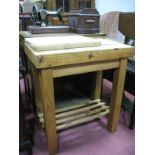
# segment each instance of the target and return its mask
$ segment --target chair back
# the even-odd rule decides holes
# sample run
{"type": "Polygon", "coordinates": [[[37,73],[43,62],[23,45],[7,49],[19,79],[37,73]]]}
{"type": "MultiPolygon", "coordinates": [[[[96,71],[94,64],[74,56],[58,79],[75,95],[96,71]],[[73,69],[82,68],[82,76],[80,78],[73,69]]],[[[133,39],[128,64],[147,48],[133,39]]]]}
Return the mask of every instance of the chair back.
{"type": "Polygon", "coordinates": [[[128,13],[122,12],[120,12],[119,17],[119,21],[118,28],[121,33],[124,34],[126,38],[130,39],[135,40],[135,13],[133,12],[128,13]]]}

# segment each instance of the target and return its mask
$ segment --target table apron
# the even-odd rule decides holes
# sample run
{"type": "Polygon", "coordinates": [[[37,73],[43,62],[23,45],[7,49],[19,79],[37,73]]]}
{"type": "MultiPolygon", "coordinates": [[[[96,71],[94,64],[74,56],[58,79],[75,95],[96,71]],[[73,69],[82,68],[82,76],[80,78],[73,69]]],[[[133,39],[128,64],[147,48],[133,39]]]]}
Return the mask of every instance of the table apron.
{"type": "Polygon", "coordinates": [[[86,73],[91,72],[106,70],[110,69],[119,68],[120,62],[119,60],[113,60],[109,61],[105,61],[95,62],[79,64],[61,66],[57,67],[52,67],[51,72],[52,70],[53,78],[54,78],[66,76],[71,75],[86,73]]]}

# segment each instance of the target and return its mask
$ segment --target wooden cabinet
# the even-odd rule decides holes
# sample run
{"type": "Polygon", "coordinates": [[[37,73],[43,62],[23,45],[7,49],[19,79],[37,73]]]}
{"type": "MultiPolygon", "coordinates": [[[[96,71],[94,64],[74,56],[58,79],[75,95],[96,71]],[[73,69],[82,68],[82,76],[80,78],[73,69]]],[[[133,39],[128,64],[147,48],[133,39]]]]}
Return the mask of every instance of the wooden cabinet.
{"type": "Polygon", "coordinates": [[[63,8],[63,12],[68,12],[73,9],[77,9],[90,8],[95,8],[95,0],[54,0],[50,1],[52,0],[47,0],[46,4],[48,9],[51,10],[55,10],[61,7],[63,8]]]}
{"type": "MultiPolygon", "coordinates": [[[[68,25],[68,20],[67,13],[74,9],[78,9],[91,8],[95,8],[95,0],[47,0],[46,2],[46,6],[48,10],[56,10],[60,8],[61,6],[63,9],[63,16],[64,24],[67,25],[68,25]]],[[[55,25],[60,25],[61,23],[58,18],[59,17],[51,17],[53,18],[49,18],[49,22],[50,20],[52,24],[55,25]]]]}

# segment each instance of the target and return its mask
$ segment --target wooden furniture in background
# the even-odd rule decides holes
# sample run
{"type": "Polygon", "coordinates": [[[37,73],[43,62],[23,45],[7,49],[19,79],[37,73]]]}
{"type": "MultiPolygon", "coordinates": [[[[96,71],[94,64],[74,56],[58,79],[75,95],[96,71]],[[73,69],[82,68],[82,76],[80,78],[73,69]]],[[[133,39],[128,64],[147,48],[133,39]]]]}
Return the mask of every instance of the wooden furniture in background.
{"type": "Polygon", "coordinates": [[[95,8],[95,0],[47,0],[46,3],[47,8],[50,10],[55,10],[59,8],[60,7],[62,7],[63,8],[63,12],[68,12],[73,9],[77,9],[90,8],[95,8]],[[66,9],[67,8],[69,9],[66,9]]]}
{"type": "MultiPolygon", "coordinates": [[[[67,25],[68,25],[68,20],[67,13],[74,9],[78,9],[91,8],[95,8],[95,0],[47,0],[46,3],[46,5],[47,9],[53,11],[51,10],[56,10],[60,8],[61,6],[63,9],[63,16],[64,24],[67,25]]],[[[49,17],[49,21],[52,23],[54,24],[52,25],[59,25],[61,24],[58,18],[59,17],[49,17]]]]}
{"type": "Polygon", "coordinates": [[[120,12],[116,11],[112,11],[114,12],[108,12],[104,14],[103,13],[100,17],[100,33],[105,33],[107,37],[113,39],[122,43],[124,43],[125,36],[120,32],[118,28],[119,22],[119,16],[120,12]]]}
{"type": "MultiPolygon", "coordinates": [[[[26,126],[25,113],[23,104],[22,99],[22,97],[20,85],[20,81],[19,82],[19,150],[20,152],[23,151],[27,150],[28,154],[28,155],[32,155],[32,138],[29,131],[28,127],[26,126]]],[[[20,77],[20,79],[21,81],[22,77],[20,77]]]]}
{"type": "Polygon", "coordinates": [[[119,20],[118,29],[124,36],[125,34],[125,38],[127,39],[131,39],[135,40],[135,14],[134,12],[126,13],[120,12],[119,15],[119,20]]]}
{"type": "Polygon", "coordinates": [[[28,24],[29,25],[32,25],[31,15],[29,14],[22,14],[24,15],[19,15],[20,25],[21,29],[20,27],[20,31],[26,31],[27,29],[28,24]]]}
{"type": "MultiPolygon", "coordinates": [[[[91,8],[95,8],[95,0],[75,0],[77,1],[73,0],[45,0],[47,1],[43,3],[43,6],[50,11],[54,11],[60,8],[61,7],[63,8],[63,12],[62,16],[63,16],[64,25],[68,25],[68,18],[67,13],[74,9],[78,9],[91,8]]],[[[22,31],[26,31],[28,25],[32,25],[31,14],[31,12],[27,12],[29,13],[20,13],[19,18],[22,22],[22,31]]],[[[58,17],[54,16],[56,17],[48,16],[48,21],[53,25],[61,25],[61,22],[60,22],[58,17]]],[[[32,5],[33,7],[33,2],[32,5]]],[[[35,3],[34,4],[35,6],[35,3]]]]}
{"type": "Polygon", "coordinates": [[[30,89],[30,84],[28,80],[27,73],[27,68],[25,68],[25,62],[21,61],[23,60],[22,55],[23,57],[23,52],[22,54],[20,50],[19,57],[19,151],[21,152],[27,150],[28,154],[28,155],[32,155],[32,148],[34,135],[35,125],[35,115],[34,117],[35,112],[34,105],[34,101],[32,95],[32,89],[30,89]]]}
{"type": "MultiPolygon", "coordinates": [[[[122,13],[122,11],[119,15],[119,23],[118,27],[119,31],[125,35],[125,39],[124,43],[126,44],[130,44],[130,45],[134,46],[135,38],[135,13],[122,13]]],[[[129,59],[128,61],[126,73],[125,85],[124,90],[128,91],[129,92],[135,96],[135,59],[129,59]]],[[[135,124],[135,100],[134,103],[130,103],[132,106],[131,116],[129,126],[130,129],[133,129],[135,124]]]]}
{"type": "MultiPolygon", "coordinates": [[[[133,12],[127,13],[129,12],[108,12],[110,13],[103,14],[100,19],[100,32],[105,32],[107,36],[118,41],[120,41],[123,43],[128,44],[134,46],[135,36],[135,13],[133,12]]],[[[124,89],[133,95],[135,95],[135,59],[133,58],[129,58],[128,61],[126,72],[126,77],[125,82],[124,89]]],[[[133,109],[131,113],[131,120],[129,124],[129,128],[132,129],[134,128],[134,123],[135,103],[133,103],[133,109]]],[[[103,77],[111,81],[112,81],[113,77],[113,70],[109,71],[104,72],[103,77]]],[[[129,102],[126,104],[130,104],[129,102]]],[[[131,104],[132,106],[132,103],[131,104]]]]}
{"type": "Polygon", "coordinates": [[[69,12],[68,16],[69,24],[71,31],[72,32],[86,34],[92,34],[99,33],[99,21],[100,17],[99,12],[95,9],[86,8],[86,9],[73,10],[69,12]]]}

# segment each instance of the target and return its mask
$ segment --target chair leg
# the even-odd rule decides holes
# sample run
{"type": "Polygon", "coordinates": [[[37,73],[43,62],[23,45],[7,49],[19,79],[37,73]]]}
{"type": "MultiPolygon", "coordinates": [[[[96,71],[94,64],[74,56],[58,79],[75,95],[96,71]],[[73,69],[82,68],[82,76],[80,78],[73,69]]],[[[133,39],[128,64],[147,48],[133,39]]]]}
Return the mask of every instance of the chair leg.
{"type": "Polygon", "coordinates": [[[134,102],[133,109],[131,115],[129,126],[129,129],[133,129],[135,125],[135,100],[134,102]]]}

